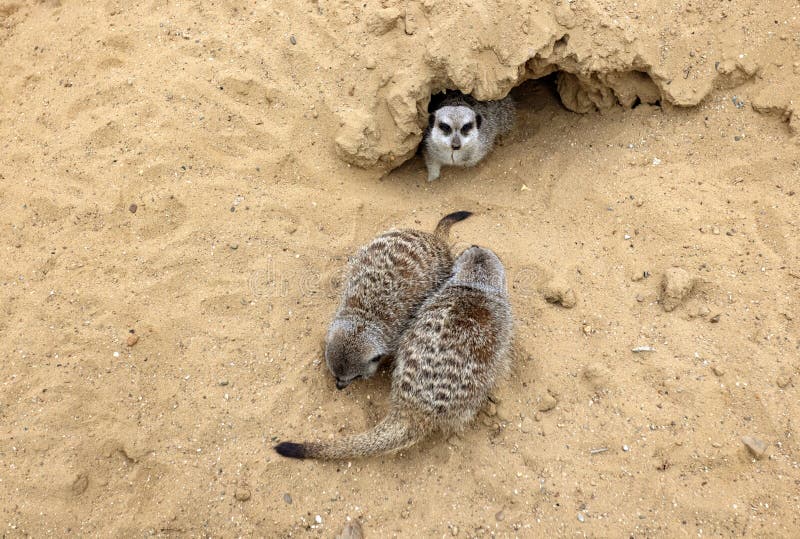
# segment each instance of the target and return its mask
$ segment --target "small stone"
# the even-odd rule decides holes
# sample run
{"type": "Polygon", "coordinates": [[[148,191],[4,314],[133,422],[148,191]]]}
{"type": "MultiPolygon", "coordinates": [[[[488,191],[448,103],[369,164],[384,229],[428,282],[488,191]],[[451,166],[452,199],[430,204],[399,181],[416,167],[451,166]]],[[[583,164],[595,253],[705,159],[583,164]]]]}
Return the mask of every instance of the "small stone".
{"type": "Polygon", "coordinates": [[[534,424],[532,420],[527,417],[522,420],[521,424],[520,429],[523,433],[528,433],[532,432],[534,428],[534,424]]]}
{"type": "Polygon", "coordinates": [[[663,309],[668,312],[672,311],[683,302],[693,289],[695,284],[695,278],[690,275],[684,268],[672,267],[665,271],[662,278],[661,289],[661,301],[663,309]]]}
{"type": "Polygon", "coordinates": [[[130,212],[135,214],[137,212],[138,208],[137,204],[133,203],[128,208],[130,212]]]}
{"type": "Polygon", "coordinates": [[[716,376],[720,377],[724,375],[725,371],[720,367],[716,365],[715,365],[713,366],[712,367],[712,371],[716,376]]]}
{"type": "Polygon", "coordinates": [[[622,448],[624,452],[628,452],[630,449],[628,445],[623,445],[622,448]]]}
{"type": "Polygon", "coordinates": [[[741,439],[742,442],[747,448],[754,457],[760,460],[764,455],[768,447],[766,443],[758,438],[749,436],[743,436],[741,439]]]}
{"type": "Polygon", "coordinates": [[[720,321],[721,313],[717,313],[708,320],[712,323],[717,323],[720,321]]]}
{"type": "Polygon", "coordinates": [[[335,539],[364,539],[363,530],[361,525],[358,521],[354,520],[346,523],[343,528],[342,532],[335,539]]]}
{"type": "Polygon", "coordinates": [[[291,495],[289,493],[285,493],[283,496],[283,500],[287,505],[291,505],[293,502],[291,495]]]}
{"type": "Polygon", "coordinates": [[[316,524],[322,524],[323,522],[323,517],[322,519],[321,515],[316,515],[314,519],[316,524]]]}
{"type": "Polygon", "coordinates": [[[541,412],[549,411],[555,408],[557,404],[557,400],[547,391],[540,399],[537,409],[541,412]]]}
{"type": "Polygon", "coordinates": [[[227,380],[220,380],[218,383],[219,386],[227,386],[229,385],[229,381],[227,380]]]}
{"type": "Polygon", "coordinates": [[[567,284],[563,280],[555,279],[545,284],[542,290],[542,294],[547,302],[558,304],[567,309],[572,308],[576,305],[577,299],[575,291],[567,284]]]}
{"type": "Polygon", "coordinates": [[[234,495],[235,499],[242,502],[247,501],[251,498],[251,493],[249,489],[243,488],[237,488],[234,495]]]}
{"type": "Polygon", "coordinates": [[[233,243],[229,245],[229,246],[231,250],[236,250],[238,249],[238,245],[237,243],[233,243]]]}
{"type": "Polygon", "coordinates": [[[776,379],[776,383],[780,389],[785,389],[791,383],[793,374],[788,368],[784,366],[781,369],[776,379]]]}
{"type": "Polygon", "coordinates": [[[583,523],[585,521],[585,517],[584,517],[583,513],[578,513],[577,516],[578,521],[583,523]]]}
{"type": "Polygon", "coordinates": [[[139,336],[134,333],[130,333],[126,339],[126,343],[128,347],[132,347],[136,345],[138,343],[139,337],[139,336]]]}
{"type": "Polygon", "coordinates": [[[293,35],[291,35],[289,39],[289,40],[292,45],[296,45],[297,43],[296,37],[293,35]]]}
{"type": "Polygon", "coordinates": [[[498,522],[502,522],[504,520],[505,516],[503,511],[502,510],[498,512],[497,512],[495,516],[495,518],[498,522]]]}
{"type": "Polygon", "coordinates": [[[450,529],[451,535],[455,537],[456,536],[458,535],[459,531],[459,530],[458,526],[453,525],[450,529]]]}
{"type": "Polygon", "coordinates": [[[80,473],[75,479],[72,483],[71,488],[72,493],[77,496],[83,494],[87,490],[89,483],[89,479],[88,474],[84,473],[80,473]]]}

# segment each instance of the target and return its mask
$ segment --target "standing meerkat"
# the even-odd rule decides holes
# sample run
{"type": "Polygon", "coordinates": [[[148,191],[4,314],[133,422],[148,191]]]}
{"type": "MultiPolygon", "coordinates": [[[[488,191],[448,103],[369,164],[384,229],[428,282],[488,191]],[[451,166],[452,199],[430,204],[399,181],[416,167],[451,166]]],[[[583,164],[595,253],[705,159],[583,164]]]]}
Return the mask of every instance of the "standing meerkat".
{"type": "Polygon", "coordinates": [[[336,387],[341,390],[357,379],[370,377],[376,372],[382,360],[394,353],[399,338],[420,305],[451,275],[453,259],[448,242],[449,231],[452,225],[470,216],[471,212],[461,211],[447,215],[441,219],[433,233],[414,230],[391,230],[380,235],[364,246],[350,259],[340,304],[326,335],[325,356],[327,366],[336,379],[336,387]]]}
{"type": "Polygon", "coordinates": [[[442,102],[429,116],[429,124],[423,136],[423,152],[428,172],[428,181],[439,179],[441,166],[473,167],[492,150],[496,136],[507,134],[512,129],[515,118],[515,105],[510,95],[498,101],[480,102],[467,95],[459,94],[446,97],[442,102]]]}
{"type": "Polygon", "coordinates": [[[386,418],[370,431],[327,442],[300,443],[284,442],[274,447],[281,456],[303,459],[341,460],[393,452],[409,447],[435,431],[460,431],[472,420],[500,378],[510,368],[513,319],[506,288],[505,270],[497,256],[490,250],[472,246],[462,253],[455,262],[452,275],[439,291],[427,299],[399,343],[392,382],[391,407],[386,418]]]}

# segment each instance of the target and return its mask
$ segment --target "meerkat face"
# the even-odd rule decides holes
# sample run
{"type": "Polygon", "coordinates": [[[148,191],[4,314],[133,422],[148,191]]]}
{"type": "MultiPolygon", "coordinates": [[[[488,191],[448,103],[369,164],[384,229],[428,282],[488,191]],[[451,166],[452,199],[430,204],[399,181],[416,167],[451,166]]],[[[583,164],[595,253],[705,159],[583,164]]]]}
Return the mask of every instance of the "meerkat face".
{"type": "Polygon", "coordinates": [[[504,266],[497,256],[490,250],[476,246],[472,246],[461,253],[454,263],[453,276],[454,281],[478,286],[490,289],[504,291],[506,290],[506,278],[504,266]]]}
{"type": "Polygon", "coordinates": [[[361,322],[344,319],[336,319],[331,325],[326,338],[325,357],[327,366],[335,378],[337,389],[343,389],[355,380],[362,378],[368,378],[375,374],[381,362],[387,355],[387,350],[382,337],[377,331],[361,322]]]}
{"type": "Polygon", "coordinates": [[[482,116],[466,106],[445,106],[435,111],[430,118],[430,138],[440,152],[449,152],[452,164],[460,164],[469,160],[479,142],[478,140],[480,127],[483,120],[482,116]]]}

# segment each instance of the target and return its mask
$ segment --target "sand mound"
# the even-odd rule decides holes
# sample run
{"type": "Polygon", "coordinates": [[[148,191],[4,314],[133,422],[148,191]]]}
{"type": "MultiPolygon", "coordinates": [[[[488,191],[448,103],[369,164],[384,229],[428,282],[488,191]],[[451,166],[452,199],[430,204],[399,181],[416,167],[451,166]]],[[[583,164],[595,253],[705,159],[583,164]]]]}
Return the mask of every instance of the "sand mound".
{"type": "MultiPolygon", "coordinates": [[[[427,121],[427,107],[432,94],[453,88],[481,99],[498,99],[523,82],[557,73],[557,87],[563,106],[575,112],[584,113],[616,107],[631,108],[640,104],[695,106],[717,88],[732,88],[759,76],[760,64],[753,56],[721,43],[715,31],[729,24],[723,19],[712,21],[696,8],[688,5],[681,12],[681,29],[654,33],[651,18],[628,14],[617,18],[600,4],[564,2],[556,5],[529,5],[518,2],[481,2],[445,7],[430,1],[414,7],[368,10],[362,20],[365,49],[389,52],[393,70],[377,69],[376,57],[384,67],[383,52],[366,52],[362,61],[370,74],[359,81],[358,92],[364,96],[375,96],[357,109],[340,112],[342,126],[336,137],[337,153],[348,162],[363,167],[395,167],[414,154],[427,121]],[[717,41],[717,54],[706,47],[717,41]]],[[[786,98],[771,90],[759,103],[774,100],[775,106],[756,104],[758,110],[780,111],[790,117],[792,109],[786,98]]]]}

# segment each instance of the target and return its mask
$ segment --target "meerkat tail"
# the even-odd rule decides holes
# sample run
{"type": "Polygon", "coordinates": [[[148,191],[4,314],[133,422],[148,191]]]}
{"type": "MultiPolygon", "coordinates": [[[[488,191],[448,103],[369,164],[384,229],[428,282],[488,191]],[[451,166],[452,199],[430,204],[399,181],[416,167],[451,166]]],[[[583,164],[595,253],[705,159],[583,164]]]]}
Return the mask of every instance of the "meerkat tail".
{"type": "Polygon", "coordinates": [[[392,413],[372,429],[366,432],[342,438],[328,442],[295,443],[291,442],[282,442],[274,447],[275,451],[282,456],[299,459],[340,460],[363,457],[399,451],[413,445],[423,438],[427,433],[425,428],[418,425],[412,426],[411,422],[392,413]]]}
{"type": "Polygon", "coordinates": [[[447,215],[442,218],[437,225],[435,230],[434,235],[445,240],[448,238],[450,229],[453,224],[461,221],[471,216],[473,212],[465,211],[459,211],[447,215]]]}

